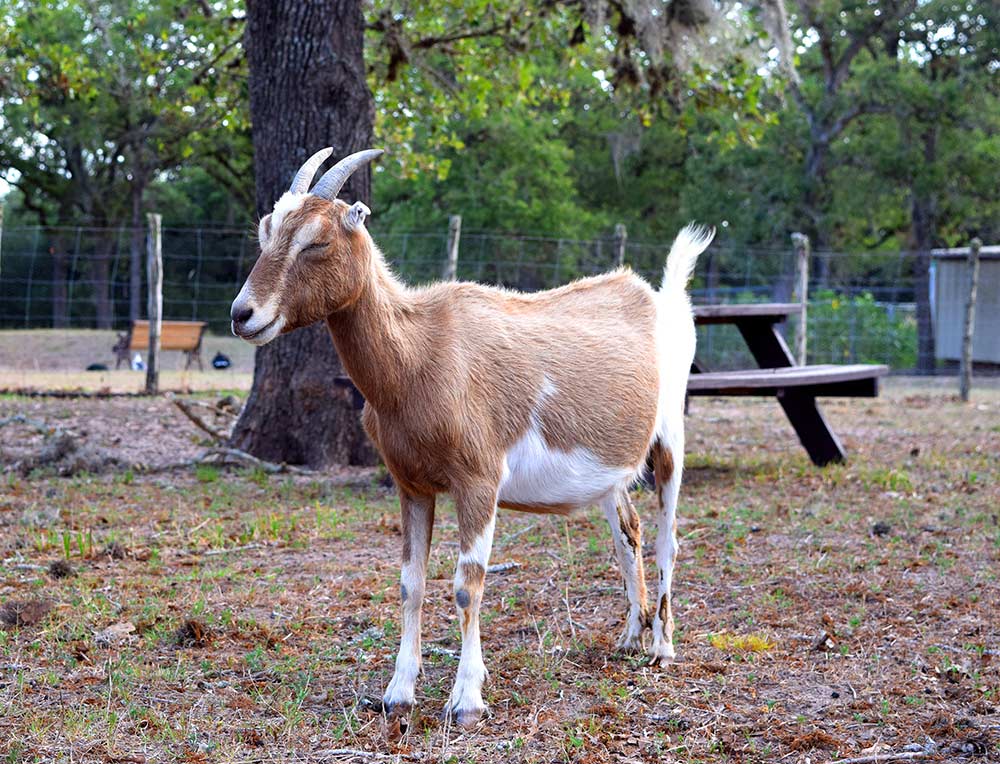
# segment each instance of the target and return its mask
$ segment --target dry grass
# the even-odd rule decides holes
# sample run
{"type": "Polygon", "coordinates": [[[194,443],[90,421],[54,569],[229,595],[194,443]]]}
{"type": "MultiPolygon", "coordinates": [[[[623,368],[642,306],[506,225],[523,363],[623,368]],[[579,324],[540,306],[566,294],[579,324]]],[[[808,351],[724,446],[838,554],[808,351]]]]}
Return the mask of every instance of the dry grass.
{"type": "MultiPolygon", "coordinates": [[[[607,527],[596,511],[567,520],[503,513],[498,526],[494,562],[516,560],[521,566],[489,578],[483,620],[484,649],[492,677],[485,695],[494,715],[469,734],[448,728],[437,720],[454,676],[459,646],[451,593],[458,532],[448,504],[438,514],[424,625],[425,674],[418,686],[419,709],[405,728],[386,727],[375,704],[391,674],[399,628],[397,562],[400,545],[396,501],[379,488],[344,490],[326,480],[214,470],[146,477],[126,471],[99,477],[5,476],[0,501],[0,604],[10,616],[0,634],[0,749],[11,762],[632,761],[819,762],[902,750],[934,740],[944,760],[1000,758],[1000,585],[1000,392],[982,389],[970,407],[934,390],[896,389],[880,400],[830,402],[825,411],[852,454],[851,464],[819,470],[807,463],[773,401],[697,400],[688,421],[690,454],[681,504],[681,550],[674,586],[680,662],[661,671],[612,650],[625,611],[607,527]],[[49,565],[67,559],[75,575],[52,577],[49,565]]],[[[20,410],[44,420],[67,403],[0,397],[0,418],[20,410]]],[[[168,403],[138,399],[113,402],[165,412],[168,403]]],[[[90,401],[86,416],[96,423],[106,402],[90,401]]],[[[638,493],[639,512],[649,517],[653,501],[638,493]]],[[[645,535],[647,560],[655,534],[645,535]]]]}
{"type": "MultiPolygon", "coordinates": [[[[41,391],[55,391],[103,394],[141,393],[145,388],[146,372],[127,370],[96,372],[58,371],[0,370],[0,391],[20,392],[41,391]]],[[[249,391],[252,383],[252,372],[180,370],[182,371],[161,371],[159,384],[161,392],[191,393],[224,390],[249,391]]]]}
{"type": "MultiPolygon", "coordinates": [[[[0,391],[79,391],[91,393],[131,393],[143,391],[145,383],[145,372],[135,372],[125,369],[114,371],[115,360],[111,349],[117,339],[114,331],[65,329],[40,330],[0,330],[0,391]],[[88,373],[85,368],[93,363],[102,363],[113,371],[88,373]]],[[[216,390],[249,390],[252,380],[254,347],[232,336],[205,335],[202,354],[206,371],[184,370],[185,354],[175,351],[164,351],[161,362],[161,389],[166,391],[189,392],[216,390]],[[230,369],[219,371],[211,368],[210,363],[216,352],[223,352],[234,363],[230,369]]]]}

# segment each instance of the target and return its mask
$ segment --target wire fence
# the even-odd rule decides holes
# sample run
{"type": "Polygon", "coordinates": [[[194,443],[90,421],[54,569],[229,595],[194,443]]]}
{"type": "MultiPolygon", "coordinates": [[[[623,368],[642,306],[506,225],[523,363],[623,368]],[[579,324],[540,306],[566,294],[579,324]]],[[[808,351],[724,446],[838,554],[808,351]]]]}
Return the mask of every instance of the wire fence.
{"type": "MultiPolygon", "coordinates": [[[[134,246],[132,229],[80,227],[5,227],[0,248],[0,329],[60,327],[126,329],[129,324],[130,246],[134,246]]],[[[916,360],[915,279],[916,258],[908,253],[855,253],[821,252],[813,254],[809,289],[808,360],[812,363],[879,362],[901,369],[913,368],[916,360]]],[[[256,241],[245,228],[163,228],[163,315],[166,320],[206,320],[211,332],[228,332],[228,309],[258,255],[256,241]]],[[[529,291],[555,287],[578,277],[603,272],[616,265],[620,243],[613,236],[584,240],[475,231],[461,233],[457,277],[529,291]]],[[[694,303],[786,302],[792,300],[797,258],[791,248],[735,247],[717,242],[700,258],[692,285],[694,303]]],[[[439,279],[446,259],[447,232],[374,232],[373,236],[398,274],[413,285],[439,279]]],[[[752,363],[735,327],[720,325],[699,328],[699,358],[712,368],[736,368],[752,363]]],[[[624,243],[624,263],[657,284],[671,243],[628,241],[624,243]]],[[[145,312],[145,241],[142,237],[142,306],[145,312]]],[[[794,320],[784,330],[792,337],[794,320]]]]}

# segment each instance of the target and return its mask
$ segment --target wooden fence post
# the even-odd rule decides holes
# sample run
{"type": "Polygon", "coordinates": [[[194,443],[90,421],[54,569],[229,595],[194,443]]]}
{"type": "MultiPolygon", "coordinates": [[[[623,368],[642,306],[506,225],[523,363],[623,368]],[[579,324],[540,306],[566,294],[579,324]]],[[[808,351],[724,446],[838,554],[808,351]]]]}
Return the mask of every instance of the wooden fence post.
{"type": "Polygon", "coordinates": [[[791,238],[797,255],[796,272],[796,286],[794,290],[801,307],[801,313],[796,329],[795,344],[797,360],[799,365],[807,365],[807,320],[809,264],[811,249],[811,244],[807,235],[800,233],[792,233],[791,238]]]}
{"type": "Polygon", "coordinates": [[[148,296],[149,344],[147,363],[146,385],[145,390],[147,394],[154,395],[158,393],[158,367],[162,319],[162,287],[163,283],[162,266],[161,215],[154,213],[148,213],[147,266],[148,296]]]}
{"type": "Polygon", "coordinates": [[[457,279],[457,265],[461,228],[461,215],[452,215],[449,219],[448,237],[447,246],[447,258],[443,273],[443,279],[447,281],[453,281],[457,279]]]}
{"type": "Polygon", "coordinates": [[[617,267],[622,267],[625,261],[627,234],[626,226],[619,222],[615,227],[615,231],[614,235],[615,239],[616,263],[617,267]]]}
{"type": "Polygon", "coordinates": [[[965,317],[960,364],[960,397],[963,402],[968,402],[970,397],[973,367],[973,349],[975,314],[979,273],[980,252],[983,242],[977,237],[970,242],[968,263],[969,269],[969,285],[965,313],[965,317]]]}

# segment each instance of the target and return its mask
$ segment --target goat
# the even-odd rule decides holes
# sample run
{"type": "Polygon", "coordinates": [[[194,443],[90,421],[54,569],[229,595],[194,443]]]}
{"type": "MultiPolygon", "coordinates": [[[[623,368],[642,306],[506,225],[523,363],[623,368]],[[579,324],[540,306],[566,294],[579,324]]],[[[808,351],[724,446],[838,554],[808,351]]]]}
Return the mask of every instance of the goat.
{"type": "Polygon", "coordinates": [[[308,192],[313,175],[332,150],[324,149],[308,160],[259,226],[261,254],[231,308],[233,333],[259,346],[280,335],[325,319],[343,365],[366,399],[361,419],[397,485],[402,517],[402,635],[394,673],[383,697],[386,713],[408,713],[421,667],[421,611],[437,494],[451,493],[456,506],[461,548],[453,588],[463,640],[455,684],[444,713],[463,726],[474,725],[485,710],[481,687],[487,674],[480,645],[479,615],[497,508],[561,514],[598,503],[610,524],[629,606],[618,647],[641,652],[644,628],[652,627],[652,641],[647,651],[654,665],[674,660],[671,584],[677,547],[676,510],[683,460],[683,410],[687,380],[695,349],[695,328],[686,286],[699,254],[708,246],[715,232],[690,225],[681,231],[670,250],[660,292],[625,268],[548,291],[524,294],[474,283],[446,282],[412,289],[395,278],[364,225],[370,210],[362,203],[347,204],[336,197],[351,173],[382,152],[368,149],[341,160],[308,192]],[[639,519],[627,490],[649,458],[652,462],[659,510],[657,606],[648,609],[639,519]]]}

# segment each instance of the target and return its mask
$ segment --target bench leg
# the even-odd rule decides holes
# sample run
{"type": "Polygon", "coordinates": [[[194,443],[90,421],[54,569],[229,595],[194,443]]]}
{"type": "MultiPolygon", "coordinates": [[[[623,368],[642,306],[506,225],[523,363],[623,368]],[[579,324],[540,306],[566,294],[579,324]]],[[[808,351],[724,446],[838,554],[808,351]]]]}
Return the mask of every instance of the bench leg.
{"type": "Polygon", "coordinates": [[[801,391],[789,390],[780,390],[777,398],[814,465],[821,466],[845,461],[846,453],[837,436],[832,430],[817,405],[815,397],[801,391]]]}

